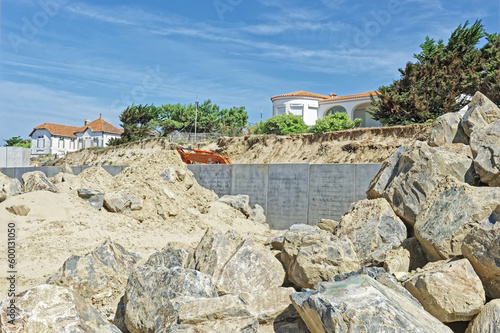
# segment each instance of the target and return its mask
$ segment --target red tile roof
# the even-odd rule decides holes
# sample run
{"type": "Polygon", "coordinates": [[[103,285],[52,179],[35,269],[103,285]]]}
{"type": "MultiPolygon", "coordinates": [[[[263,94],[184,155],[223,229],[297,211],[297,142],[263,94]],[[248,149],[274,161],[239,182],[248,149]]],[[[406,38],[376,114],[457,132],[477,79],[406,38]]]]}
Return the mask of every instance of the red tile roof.
{"type": "Polygon", "coordinates": [[[111,124],[100,117],[96,120],[76,130],[75,133],[80,133],[84,132],[89,128],[94,132],[103,132],[117,134],[122,134],[124,130],[116,127],[111,124]]]}
{"type": "Polygon", "coordinates": [[[34,128],[30,135],[31,136],[36,130],[41,129],[45,129],[52,135],[57,135],[67,137],[76,138],[75,133],[80,133],[84,132],[88,127],[94,132],[103,132],[117,134],[122,134],[124,130],[116,127],[104,120],[101,117],[96,120],[82,127],[78,127],[49,123],[45,123],[34,128]]]}
{"type": "Polygon", "coordinates": [[[318,94],[313,93],[305,91],[298,91],[290,93],[271,97],[271,100],[281,97],[291,97],[295,96],[302,97],[309,97],[323,99],[328,98],[329,96],[318,94]]]}
{"type": "Polygon", "coordinates": [[[330,101],[344,100],[348,99],[361,98],[366,97],[377,96],[378,92],[379,91],[369,91],[371,92],[367,92],[358,94],[351,95],[339,96],[329,97],[322,100],[321,101],[321,102],[330,101]]]}
{"type": "Polygon", "coordinates": [[[79,129],[79,127],[69,126],[50,123],[45,123],[43,124],[35,127],[31,133],[30,136],[36,131],[34,130],[42,129],[46,129],[50,134],[74,138],[75,137],[74,133],[79,129]]]}

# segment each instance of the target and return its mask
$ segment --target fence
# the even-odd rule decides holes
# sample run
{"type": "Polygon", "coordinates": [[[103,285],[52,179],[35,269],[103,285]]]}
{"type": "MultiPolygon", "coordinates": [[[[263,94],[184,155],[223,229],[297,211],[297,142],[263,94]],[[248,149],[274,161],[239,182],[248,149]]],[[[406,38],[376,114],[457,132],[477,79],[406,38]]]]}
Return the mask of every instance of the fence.
{"type": "Polygon", "coordinates": [[[168,135],[169,141],[174,142],[182,141],[187,142],[192,142],[211,141],[215,141],[222,137],[223,135],[219,133],[197,133],[195,139],[195,134],[193,133],[177,132],[179,133],[172,133],[168,135]]]}

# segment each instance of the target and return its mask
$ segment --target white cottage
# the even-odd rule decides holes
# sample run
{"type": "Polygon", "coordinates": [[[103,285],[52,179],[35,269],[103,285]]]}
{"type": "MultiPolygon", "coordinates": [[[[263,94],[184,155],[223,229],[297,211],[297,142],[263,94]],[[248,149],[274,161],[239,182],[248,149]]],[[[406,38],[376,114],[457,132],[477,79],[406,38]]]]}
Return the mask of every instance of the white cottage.
{"type": "Polygon", "coordinates": [[[361,126],[366,127],[377,127],[381,126],[380,122],[374,120],[367,111],[371,106],[371,97],[377,98],[377,91],[372,91],[354,95],[338,96],[332,93],[328,95],[317,94],[304,91],[299,91],[291,93],[285,94],[272,97],[273,107],[273,116],[288,113],[301,116],[305,123],[310,126],[315,124],[316,120],[321,119],[326,116],[338,112],[346,112],[352,120],[360,117],[363,121],[361,126]]]}
{"type": "Polygon", "coordinates": [[[48,123],[45,123],[34,128],[30,135],[31,139],[31,156],[36,157],[49,154],[62,156],[69,152],[76,151],[80,149],[94,147],[106,147],[111,138],[120,138],[123,130],[114,126],[100,117],[96,121],[85,120],[83,127],[78,127],[48,123]]]}

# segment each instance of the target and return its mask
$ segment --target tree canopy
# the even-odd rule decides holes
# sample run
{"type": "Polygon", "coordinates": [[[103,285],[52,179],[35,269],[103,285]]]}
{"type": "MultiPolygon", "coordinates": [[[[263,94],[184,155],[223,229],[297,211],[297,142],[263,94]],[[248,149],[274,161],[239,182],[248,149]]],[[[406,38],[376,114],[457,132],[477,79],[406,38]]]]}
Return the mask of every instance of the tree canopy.
{"type": "Polygon", "coordinates": [[[3,141],[5,141],[6,142],[5,146],[20,147],[29,148],[31,147],[31,143],[29,139],[23,139],[19,136],[17,136],[3,141]]]}
{"type": "Polygon", "coordinates": [[[199,104],[197,117],[196,114],[196,105],[167,104],[157,107],[153,105],[132,105],[126,108],[120,115],[121,126],[125,129],[121,139],[114,140],[110,142],[111,146],[124,142],[135,141],[149,136],[151,131],[156,131],[158,135],[165,136],[174,131],[195,132],[195,125],[198,133],[221,133],[225,135],[233,135],[240,134],[247,125],[248,115],[244,107],[233,107],[229,109],[221,109],[217,104],[212,104],[211,100],[206,100],[199,104]]]}
{"type": "Polygon", "coordinates": [[[404,69],[398,69],[402,77],[388,86],[383,86],[379,88],[378,100],[373,100],[373,108],[370,112],[375,119],[389,125],[413,123],[422,123],[436,118],[445,113],[458,111],[469,102],[467,97],[473,95],[476,91],[480,91],[497,104],[500,104],[500,50],[500,42],[498,34],[487,34],[480,20],[469,26],[468,22],[458,27],[451,35],[446,45],[442,40],[436,41],[427,37],[424,43],[420,45],[421,52],[414,55],[416,63],[408,62],[404,69]],[[482,48],[476,48],[482,38],[486,38],[486,42],[482,48]]]}
{"type": "Polygon", "coordinates": [[[143,138],[148,136],[148,133],[152,130],[153,126],[151,123],[155,115],[156,109],[154,106],[142,105],[133,105],[126,108],[121,114],[119,118],[121,122],[121,126],[124,128],[124,132],[121,137],[121,142],[126,142],[135,141],[143,138]]]}

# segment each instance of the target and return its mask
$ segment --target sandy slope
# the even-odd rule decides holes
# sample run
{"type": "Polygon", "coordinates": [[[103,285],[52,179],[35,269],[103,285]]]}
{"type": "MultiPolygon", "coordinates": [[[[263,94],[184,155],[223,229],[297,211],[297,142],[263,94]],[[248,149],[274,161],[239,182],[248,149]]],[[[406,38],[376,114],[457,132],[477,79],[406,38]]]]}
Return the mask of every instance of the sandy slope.
{"type": "MultiPolygon", "coordinates": [[[[7,222],[15,222],[17,231],[16,253],[18,261],[17,269],[18,273],[17,290],[18,292],[45,282],[50,275],[56,272],[70,255],[82,255],[92,250],[107,238],[117,242],[130,251],[139,253],[144,260],[151,254],[169,244],[185,248],[193,248],[201,238],[207,228],[211,227],[223,231],[233,229],[244,236],[263,242],[269,235],[269,227],[246,219],[244,215],[225,204],[217,202],[218,197],[214,192],[203,188],[197,184],[190,172],[186,170],[176,151],[170,150],[151,152],[146,156],[136,156],[130,167],[114,178],[100,167],[89,168],[78,176],[65,176],[65,182],[57,183],[60,193],[41,191],[28,193],[10,198],[0,204],[0,240],[0,261],[4,270],[3,276],[7,276],[7,222]],[[121,191],[135,195],[143,200],[143,209],[126,215],[106,212],[103,208],[100,212],[93,208],[77,196],[77,188],[97,189],[106,193],[121,191]],[[159,176],[166,167],[171,167],[185,175],[185,179],[169,183],[159,176]],[[31,209],[27,217],[18,216],[9,212],[4,208],[17,205],[25,205],[31,209]],[[163,216],[158,214],[160,205],[164,212],[163,216]]],[[[0,281],[0,298],[5,299],[8,288],[8,282],[5,278],[0,281]]]]}
{"type": "MultiPolygon", "coordinates": [[[[418,140],[428,141],[430,135],[432,124],[403,126],[377,128],[365,128],[322,134],[307,134],[284,136],[264,136],[224,137],[216,143],[199,143],[196,148],[214,151],[229,156],[233,163],[379,163],[384,161],[399,147],[418,140]]],[[[129,164],[155,152],[175,149],[175,144],[165,139],[152,139],[116,147],[101,149],[89,149],[69,154],[64,158],[56,161],[56,165],[67,163],[71,165],[110,165],[129,164]]]]}
{"type": "MultiPolygon", "coordinates": [[[[173,144],[164,139],[153,139],[122,146],[103,149],[89,149],[70,154],[56,164],[85,165],[131,165],[114,179],[100,167],[88,169],[78,176],[64,176],[65,181],[61,183],[61,176],[55,176],[59,193],[40,191],[9,198],[0,205],[0,240],[0,258],[4,272],[3,277],[7,276],[7,222],[15,222],[17,232],[16,249],[18,278],[17,293],[45,282],[50,275],[56,272],[70,255],[82,255],[92,250],[107,238],[117,242],[130,251],[139,253],[144,260],[155,251],[162,249],[167,243],[186,248],[193,248],[209,226],[225,232],[234,228],[238,233],[262,242],[272,233],[266,225],[257,224],[245,218],[243,214],[218,201],[215,193],[199,186],[180,159],[173,144]],[[124,215],[95,210],[76,195],[79,188],[86,188],[109,193],[119,191],[134,195],[143,201],[143,209],[124,215]],[[172,167],[182,177],[170,184],[159,175],[166,167],[172,167]],[[16,216],[4,208],[22,204],[30,208],[28,216],[16,216]]],[[[371,129],[360,129],[319,135],[313,134],[285,136],[222,138],[218,145],[214,143],[200,147],[220,152],[230,157],[234,163],[279,163],[300,162],[317,163],[382,162],[396,149],[417,139],[426,140],[430,132],[430,125],[371,129]]],[[[0,299],[5,298],[8,290],[7,277],[0,279],[0,299]]]]}
{"type": "Polygon", "coordinates": [[[375,128],[365,128],[322,134],[308,134],[284,136],[250,136],[239,138],[224,138],[220,140],[217,148],[212,146],[212,149],[230,157],[233,163],[379,163],[384,161],[399,147],[418,140],[427,141],[430,136],[431,124],[421,125],[375,128]]]}

